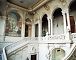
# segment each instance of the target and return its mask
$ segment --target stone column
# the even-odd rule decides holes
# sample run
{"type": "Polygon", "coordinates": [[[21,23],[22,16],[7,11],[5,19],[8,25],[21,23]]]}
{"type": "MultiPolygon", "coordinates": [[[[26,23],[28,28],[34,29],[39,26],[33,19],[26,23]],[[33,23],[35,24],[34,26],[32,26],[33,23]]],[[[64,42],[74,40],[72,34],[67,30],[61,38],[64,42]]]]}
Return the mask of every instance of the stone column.
{"type": "Polygon", "coordinates": [[[6,41],[5,40],[5,34],[6,22],[6,16],[0,16],[0,34],[1,38],[0,36],[0,42],[6,41]]]}
{"type": "Polygon", "coordinates": [[[63,18],[64,26],[64,34],[66,34],[66,29],[67,31],[66,26],[67,26],[66,23],[66,18],[65,11],[62,11],[63,18]]]}
{"type": "Polygon", "coordinates": [[[35,37],[35,25],[36,24],[32,23],[32,37],[35,37]]]}
{"type": "Polygon", "coordinates": [[[6,16],[0,16],[0,26],[1,24],[0,31],[0,35],[4,36],[5,34],[6,22],[6,16]]]}
{"type": "Polygon", "coordinates": [[[25,17],[24,19],[25,15],[24,13],[22,19],[22,24],[21,33],[21,37],[24,38],[25,36],[25,17]]]}
{"type": "Polygon", "coordinates": [[[29,23],[28,27],[29,25],[28,30],[28,37],[31,37],[32,30],[31,26],[32,27],[29,23]]]}
{"type": "Polygon", "coordinates": [[[51,32],[51,21],[49,17],[48,18],[48,33],[50,36],[51,32]]]}
{"type": "Polygon", "coordinates": [[[51,16],[51,35],[53,35],[53,20],[51,16]]]}
{"type": "Polygon", "coordinates": [[[69,40],[67,41],[71,43],[72,42],[70,38],[71,35],[70,34],[71,29],[70,28],[70,21],[69,14],[69,10],[68,9],[64,12],[66,12],[67,24],[68,24],[67,29],[66,40],[69,40]]]}
{"type": "Polygon", "coordinates": [[[39,20],[38,24],[39,22],[38,30],[39,28],[39,32],[38,36],[41,37],[42,37],[42,20],[39,20]]]}
{"type": "Polygon", "coordinates": [[[70,23],[69,12],[67,8],[66,13],[67,21],[68,27],[67,28],[69,32],[70,30],[70,23]]]}

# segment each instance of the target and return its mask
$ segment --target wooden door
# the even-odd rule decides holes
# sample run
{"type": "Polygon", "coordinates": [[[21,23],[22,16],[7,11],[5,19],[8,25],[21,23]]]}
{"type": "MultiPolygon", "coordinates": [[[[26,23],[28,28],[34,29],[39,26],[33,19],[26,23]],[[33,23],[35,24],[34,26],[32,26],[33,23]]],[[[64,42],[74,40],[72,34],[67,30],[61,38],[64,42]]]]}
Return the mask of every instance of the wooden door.
{"type": "Polygon", "coordinates": [[[31,60],[36,60],[36,55],[31,55],[31,60]]]}
{"type": "Polygon", "coordinates": [[[74,16],[70,16],[70,23],[71,33],[74,33],[75,31],[75,25],[74,16]]]}

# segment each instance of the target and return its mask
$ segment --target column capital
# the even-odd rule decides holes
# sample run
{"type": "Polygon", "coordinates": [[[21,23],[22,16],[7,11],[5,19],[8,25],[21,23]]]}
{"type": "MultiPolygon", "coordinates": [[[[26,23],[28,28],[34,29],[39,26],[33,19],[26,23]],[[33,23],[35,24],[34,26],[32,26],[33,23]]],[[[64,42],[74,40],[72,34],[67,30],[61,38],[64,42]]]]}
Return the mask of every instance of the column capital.
{"type": "Polygon", "coordinates": [[[62,10],[61,13],[62,11],[62,15],[66,13],[66,10],[62,10]]]}
{"type": "Polygon", "coordinates": [[[68,13],[69,13],[69,9],[66,9],[65,12],[68,13]]]}
{"type": "Polygon", "coordinates": [[[48,21],[51,21],[51,18],[48,18],[48,21]]]}

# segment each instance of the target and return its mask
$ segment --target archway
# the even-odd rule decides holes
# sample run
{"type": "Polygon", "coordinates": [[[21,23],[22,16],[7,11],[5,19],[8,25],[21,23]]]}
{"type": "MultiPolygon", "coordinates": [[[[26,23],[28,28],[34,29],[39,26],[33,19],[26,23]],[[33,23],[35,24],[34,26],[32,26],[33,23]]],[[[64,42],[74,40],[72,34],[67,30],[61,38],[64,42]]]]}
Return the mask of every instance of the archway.
{"type": "Polygon", "coordinates": [[[55,48],[52,52],[52,60],[62,60],[65,55],[65,51],[63,49],[59,48],[55,48]]]}
{"type": "Polygon", "coordinates": [[[69,8],[70,18],[70,23],[71,33],[75,33],[76,31],[76,0],[72,0],[74,1],[71,1],[69,8]]]}
{"type": "Polygon", "coordinates": [[[25,21],[25,37],[31,37],[32,26],[31,25],[31,21],[28,17],[25,21]]]}
{"type": "Polygon", "coordinates": [[[0,12],[0,16],[2,16],[1,10],[0,12]]]}
{"type": "Polygon", "coordinates": [[[29,25],[25,24],[25,37],[28,37],[28,26],[29,25]]]}
{"type": "Polygon", "coordinates": [[[54,11],[53,16],[53,34],[56,35],[63,34],[64,30],[63,19],[62,12],[61,14],[62,9],[60,8],[58,8],[54,11]]]}
{"type": "Polygon", "coordinates": [[[17,11],[11,11],[10,13],[9,11],[6,22],[5,35],[8,36],[21,36],[21,33],[22,23],[20,15],[17,13],[15,12],[17,11]]]}
{"type": "Polygon", "coordinates": [[[46,34],[48,31],[48,23],[47,14],[45,14],[42,18],[42,36],[46,36],[46,34]]]}
{"type": "Polygon", "coordinates": [[[38,37],[38,24],[35,24],[35,37],[38,37]]]}

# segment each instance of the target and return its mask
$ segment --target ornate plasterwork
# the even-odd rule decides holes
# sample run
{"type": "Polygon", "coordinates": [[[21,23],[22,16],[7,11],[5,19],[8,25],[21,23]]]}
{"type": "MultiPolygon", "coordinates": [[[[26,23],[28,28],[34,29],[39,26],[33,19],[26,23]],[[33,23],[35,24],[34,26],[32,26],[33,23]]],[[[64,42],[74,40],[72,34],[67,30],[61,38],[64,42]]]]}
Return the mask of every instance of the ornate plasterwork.
{"type": "Polygon", "coordinates": [[[60,2],[64,2],[66,0],[60,0],[60,2]]]}
{"type": "Polygon", "coordinates": [[[50,10],[50,6],[47,4],[45,4],[44,7],[47,11],[50,10]]]}
{"type": "Polygon", "coordinates": [[[66,0],[59,0],[64,6],[66,4],[66,0]]]}

